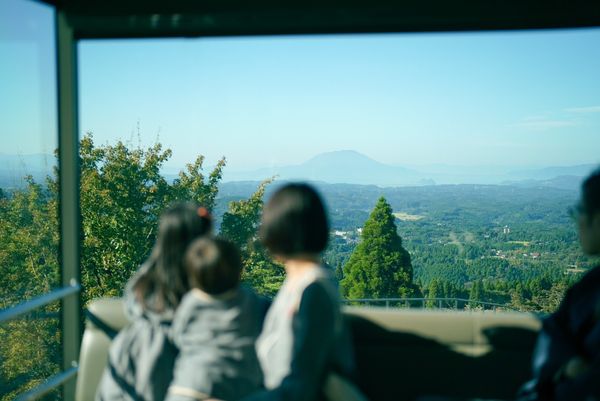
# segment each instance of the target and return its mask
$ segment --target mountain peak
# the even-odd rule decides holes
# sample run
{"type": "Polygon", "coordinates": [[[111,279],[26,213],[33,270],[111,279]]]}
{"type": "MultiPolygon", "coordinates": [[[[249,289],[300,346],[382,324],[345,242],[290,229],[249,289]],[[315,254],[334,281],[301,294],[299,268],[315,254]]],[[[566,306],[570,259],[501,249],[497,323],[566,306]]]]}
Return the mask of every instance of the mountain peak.
{"type": "Polygon", "coordinates": [[[365,164],[374,165],[383,165],[383,164],[365,155],[354,150],[341,150],[335,151],[321,153],[313,157],[302,165],[320,164],[325,163],[329,165],[335,164],[340,165],[340,164],[345,165],[356,163],[363,165],[365,164]]]}
{"type": "Polygon", "coordinates": [[[367,156],[355,150],[351,149],[341,149],[343,150],[338,150],[326,152],[321,153],[315,156],[316,157],[324,155],[343,155],[354,156],[367,157],[367,156]]]}

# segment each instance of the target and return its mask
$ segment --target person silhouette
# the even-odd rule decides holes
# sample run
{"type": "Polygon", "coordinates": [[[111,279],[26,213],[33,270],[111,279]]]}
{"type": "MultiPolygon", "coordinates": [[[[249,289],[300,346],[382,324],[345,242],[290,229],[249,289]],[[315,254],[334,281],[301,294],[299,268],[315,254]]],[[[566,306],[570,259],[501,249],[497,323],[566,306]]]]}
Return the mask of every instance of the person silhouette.
{"type": "MultiPolygon", "coordinates": [[[[519,397],[519,401],[584,401],[600,399],[600,265],[590,270],[574,285],[568,290],[557,311],[544,320],[534,353],[533,364],[533,379],[524,386],[519,397]]],[[[569,211],[577,223],[581,247],[584,253],[591,256],[600,255],[600,168],[583,181],[580,201],[569,211]]]]}

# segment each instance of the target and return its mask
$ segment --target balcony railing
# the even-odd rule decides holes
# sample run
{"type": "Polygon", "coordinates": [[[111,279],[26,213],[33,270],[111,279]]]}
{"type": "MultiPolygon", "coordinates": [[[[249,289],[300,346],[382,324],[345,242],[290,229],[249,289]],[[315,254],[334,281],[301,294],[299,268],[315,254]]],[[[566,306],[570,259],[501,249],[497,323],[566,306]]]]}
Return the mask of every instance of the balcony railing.
{"type": "Polygon", "coordinates": [[[450,309],[463,310],[468,306],[471,308],[481,308],[485,310],[489,310],[516,311],[516,309],[507,304],[479,301],[462,298],[442,297],[435,297],[433,298],[372,298],[350,299],[343,299],[342,302],[347,305],[373,306],[383,306],[387,308],[427,308],[450,309]]]}
{"type": "MultiPolygon", "coordinates": [[[[70,296],[76,296],[81,290],[81,286],[75,282],[71,282],[71,285],[61,288],[0,311],[0,324],[28,315],[33,311],[39,308],[70,296]]],[[[54,389],[62,385],[75,376],[79,370],[75,363],[71,368],[65,370],[47,379],[46,381],[32,389],[16,397],[15,401],[27,401],[36,400],[54,389]]]]}

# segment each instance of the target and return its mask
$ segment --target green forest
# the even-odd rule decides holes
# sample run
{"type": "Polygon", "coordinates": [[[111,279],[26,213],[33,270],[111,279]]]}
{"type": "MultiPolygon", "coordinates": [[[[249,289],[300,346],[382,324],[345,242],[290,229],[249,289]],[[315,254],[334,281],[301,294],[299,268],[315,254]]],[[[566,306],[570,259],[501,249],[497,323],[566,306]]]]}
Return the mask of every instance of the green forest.
{"type": "MultiPolygon", "coordinates": [[[[549,312],[555,310],[568,286],[594,264],[579,251],[575,228],[565,210],[576,201],[577,193],[549,188],[520,188],[508,186],[458,185],[402,188],[315,183],[325,198],[331,219],[331,238],[323,260],[336,272],[343,296],[349,299],[382,298],[425,298],[427,307],[441,306],[434,299],[443,298],[469,299],[468,303],[444,303],[443,307],[476,309],[485,307],[481,302],[493,302],[511,310],[549,312]]],[[[95,145],[92,134],[87,134],[80,141],[81,193],[81,276],[83,305],[97,297],[120,296],[126,282],[151,250],[160,212],[176,200],[195,200],[213,211],[219,234],[240,246],[244,261],[244,281],[262,295],[273,296],[285,278],[282,266],[273,262],[255,237],[264,199],[278,185],[272,176],[261,182],[221,183],[226,159],[207,169],[202,155],[186,166],[176,177],[166,178],[160,171],[173,153],[159,144],[146,148],[132,147],[121,142],[111,145],[95,145]]],[[[19,189],[0,189],[0,309],[55,289],[59,281],[58,256],[57,180],[55,172],[42,183],[26,176],[26,186],[19,189]]],[[[60,334],[57,315],[59,305],[54,303],[26,317],[0,326],[0,393],[5,401],[58,372],[60,334]]],[[[58,394],[50,394],[46,399],[57,399],[58,394]]]]}
{"type": "MultiPolygon", "coordinates": [[[[368,204],[374,205],[378,196],[384,196],[392,206],[398,233],[402,239],[402,245],[410,255],[416,291],[412,292],[413,296],[429,298],[457,298],[501,304],[512,310],[539,312],[550,312],[556,309],[566,289],[593,265],[594,261],[584,256],[580,250],[575,225],[568,215],[567,209],[576,202],[578,193],[550,188],[519,188],[506,186],[455,185],[406,188],[363,188],[360,196],[346,195],[353,208],[341,208],[336,195],[340,190],[337,186],[322,189],[330,204],[334,227],[339,227],[324,258],[344,275],[346,264],[362,239],[359,232],[369,217],[368,204]]],[[[478,306],[477,302],[470,302],[468,306],[478,306]]]]}
{"type": "MultiPolygon", "coordinates": [[[[171,156],[171,151],[158,144],[146,149],[132,148],[120,142],[114,145],[96,146],[91,135],[87,135],[80,141],[81,195],[81,277],[83,306],[96,297],[119,297],[127,281],[151,251],[161,211],[174,201],[195,200],[209,209],[214,209],[220,182],[226,162],[224,158],[208,172],[204,171],[204,157],[200,156],[181,171],[177,178],[168,181],[160,173],[161,167],[171,156]]],[[[58,190],[56,172],[41,184],[31,177],[26,177],[26,188],[0,191],[0,308],[5,308],[57,288],[59,283],[58,250],[59,243],[57,209],[58,190]]],[[[58,303],[45,307],[33,314],[0,326],[0,335],[4,340],[0,345],[0,400],[11,400],[18,394],[39,384],[46,378],[59,371],[60,354],[59,349],[58,303]]],[[[272,296],[283,282],[283,267],[272,263],[262,248],[256,244],[255,234],[262,207],[265,188],[272,181],[268,179],[254,187],[255,191],[246,198],[228,202],[228,209],[220,215],[220,232],[241,247],[245,265],[244,280],[265,295],[272,296]]],[[[55,393],[46,396],[48,400],[58,399],[59,395],[55,393]]]]}

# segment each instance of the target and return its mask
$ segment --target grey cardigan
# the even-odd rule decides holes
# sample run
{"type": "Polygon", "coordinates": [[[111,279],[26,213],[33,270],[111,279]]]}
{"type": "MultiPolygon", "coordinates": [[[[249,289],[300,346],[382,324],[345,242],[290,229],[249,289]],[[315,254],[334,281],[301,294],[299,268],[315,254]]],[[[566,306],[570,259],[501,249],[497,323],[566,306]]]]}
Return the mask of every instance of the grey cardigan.
{"type": "Polygon", "coordinates": [[[260,332],[264,307],[252,290],[241,287],[217,296],[212,296],[194,288],[184,296],[174,317],[172,329],[174,343],[180,352],[175,363],[174,376],[166,400],[171,401],[185,401],[209,398],[234,401],[257,391],[262,387],[262,374],[255,350],[255,341],[260,332]]]}
{"type": "MultiPolygon", "coordinates": [[[[156,313],[144,309],[135,299],[132,289],[140,274],[139,272],[129,282],[126,288],[124,298],[124,305],[125,313],[131,323],[119,332],[112,342],[109,351],[108,363],[100,382],[96,395],[96,401],[156,401],[163,400],[172,377],[172,368],[177,354],[177,350],[170,339],[170,329],[174,313],[171,309],[160,313],[156,313]]],[[[140,272],[147,267],[142,266],[140,272]]]]}
{"type": "Polygon", "coordinates": [[[96,394],[96,401],[163,401],[168,396],[169,401],[190,400],[204,397],[195,397],[200,393],[213,396],[224,396],[229,401],[261,389],[262,377],[254,348],[254,341],[260,330],[265,307],[253,292],[240,288],[229,300],[208,299],[200,300],[190,292],[182,300],[176,312],[169,310],[159,314],[144,309],[135,299],[132,290],[139,274],[128,283],[125,293],[125,312],[131,323],[116,336],[110,347],[108,361],[96,394]],[[167,393],[171,385],[180,389],[196,390],[190,392],[174,391],[167,393]]]}
{"type": "Polygon", "coordinates": [[[354,377],[355,370],[354,357],[349,335],[342,317],[337,286],[329,270],[317,266],[295,281],[286,279],[267,314],[262,332],[257,342],[257,351],[265,379],[266,390],[248,397],[245,401],[273,400],[292,401],[313,401],[325,398],[322,392],[324,383],[329,373],[334,372],[346,377],[354,377]]]}

